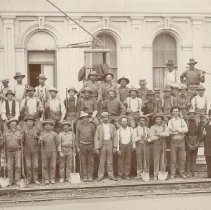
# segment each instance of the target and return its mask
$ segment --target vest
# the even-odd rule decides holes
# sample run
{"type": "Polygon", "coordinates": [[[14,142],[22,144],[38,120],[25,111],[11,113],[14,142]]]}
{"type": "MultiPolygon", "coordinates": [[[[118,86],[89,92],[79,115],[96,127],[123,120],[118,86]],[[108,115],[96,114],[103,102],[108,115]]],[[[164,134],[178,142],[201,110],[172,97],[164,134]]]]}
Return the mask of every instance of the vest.
{"type": "Polygon", "coordinates": [[[5,102],[6,114],[7,118],[8,118],[12,117],[10,116],[15,117],[16,113],[15,106],[16,108],[16,102],[14,99],[12,102],[12,110],[10,110],[9,106],[9,102],[7,99],[5,102]]]}

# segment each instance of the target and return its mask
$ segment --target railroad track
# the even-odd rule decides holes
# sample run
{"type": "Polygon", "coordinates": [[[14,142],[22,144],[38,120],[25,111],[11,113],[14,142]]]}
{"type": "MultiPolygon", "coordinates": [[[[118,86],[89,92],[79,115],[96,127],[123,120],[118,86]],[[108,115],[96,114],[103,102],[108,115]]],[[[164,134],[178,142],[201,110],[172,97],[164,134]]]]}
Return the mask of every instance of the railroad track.
{"type": "Polygon", "coordinates": [[[47,186],[34,187],[22,189],[0,189],[0,205],[19,203],[38,202],[50,201],[69,200],[96,199],[115,198],[130,197],[153,196],[166,195],[170,195],[205,194],[211,194],[211,180],[202,180],[194,181],[196,180],[187,182],[183,181],[176,181],[172,182],[168,181],[164,182],[154,182],[152,181],[147,183],[134,181],[124,182],[102,183],[95,183],[75,185],[63,186],[62,185],[56,186],[47,186]]]}

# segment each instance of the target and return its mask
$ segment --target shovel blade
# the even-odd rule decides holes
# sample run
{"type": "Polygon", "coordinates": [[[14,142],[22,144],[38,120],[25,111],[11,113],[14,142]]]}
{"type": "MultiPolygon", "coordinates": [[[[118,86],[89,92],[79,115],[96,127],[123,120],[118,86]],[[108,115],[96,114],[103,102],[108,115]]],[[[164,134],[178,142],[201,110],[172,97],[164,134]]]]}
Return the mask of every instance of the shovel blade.
{"type": "Polygon", "coordinates": [[[142,178],[144,182],[146,182],[150,180],[150,177],[148,172],[143,172],[141,175],[142,178]]]}
{"type": "Polygon", "coordinates": [[[9,186],[9,178],[1,178],[0,181],[0,185],[3,189],[4,188],[9,186]]]}
{"type": "Polygon", "coordinates": [[[163,181],[165,181],[166,180],[168,176],[168,172],[161,172],[161,170],[158,174],[158,180],[163,181]]]}
{"type": "Polygon", "coordinates": [[[21,189],[26,188],[27,184],[27,180],[25,179],[21,179],[20,182],[20,187],[21,189]]]}
{"type": "Polygon", "coordinates": [[[70,176],[70,182],[76,184],[81,182],[79,173],[71,173],[70,176]]]}

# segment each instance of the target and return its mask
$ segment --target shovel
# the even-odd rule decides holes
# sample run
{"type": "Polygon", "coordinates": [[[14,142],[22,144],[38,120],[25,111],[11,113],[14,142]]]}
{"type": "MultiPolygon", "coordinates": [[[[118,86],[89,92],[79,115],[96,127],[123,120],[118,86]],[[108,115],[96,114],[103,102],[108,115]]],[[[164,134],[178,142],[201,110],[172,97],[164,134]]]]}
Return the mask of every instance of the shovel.
{"type": "Polygon", "coordinates": [[[23,154],[23,150],[22,139],[21,142],[21,163],[22,177],[23,177],[20,181],[20,187],[21,189],[26,188],[27,184],[27,182],[24,170],[24,163],[23,154]]]}
{"type": "Polygon", "coordinates": [[[4,188],[10,185],[10,183],[9,178],[6,178],[6,152],[5,147],[4,145],[4,149],[3,162],[4,164],[3,169],[3,179],[1,176],[0,181],[0,185],[3,189],[4,188]]]}
{"type": "Polygon", "coordinates": [[[75,162],[75,156],[77,155],[73,154],[73,173],[70,174],[70,177],[71,183],[76,184],[80,183],[81,182],[80,178],[80,174],[78,173],[76,173],[76,165],[75,167],[76,163],[75,164],[76,160],[75,162]]]}
{"type": "Polygon", "coordinates": [[[164,146],[164,141],[165,141],[163,138],[162,142],[163,140],[162,151],[163,152],[162,159],[162,167],[160,167],[164,170],[163,171],[159,171],[158,174],[158,180],[163,181],[165,181],[166,180],[168,176],[168,172],[165,172],[165,159],[164,161],[165,157],[165,151],[166,153],[164,146]]]}

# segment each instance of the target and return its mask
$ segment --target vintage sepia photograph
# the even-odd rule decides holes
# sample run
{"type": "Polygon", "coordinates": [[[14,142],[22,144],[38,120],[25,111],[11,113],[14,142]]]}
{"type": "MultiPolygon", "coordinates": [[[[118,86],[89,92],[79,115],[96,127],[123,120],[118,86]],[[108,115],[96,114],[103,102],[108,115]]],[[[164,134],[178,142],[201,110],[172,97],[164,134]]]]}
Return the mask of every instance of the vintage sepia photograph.
{"type": "Polygon", "coordinates": [[[211,210],[211,0],[0,0],[0,210],[94,210],[126,210],[130,209],[153,210],[211,210]]]}

